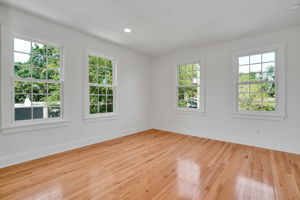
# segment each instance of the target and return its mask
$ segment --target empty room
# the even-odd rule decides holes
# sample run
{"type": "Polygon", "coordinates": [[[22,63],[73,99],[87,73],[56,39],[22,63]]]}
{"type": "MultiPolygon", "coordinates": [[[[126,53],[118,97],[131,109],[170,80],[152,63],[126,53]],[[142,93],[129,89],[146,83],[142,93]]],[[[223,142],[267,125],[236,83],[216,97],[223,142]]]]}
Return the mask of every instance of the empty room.
{"type": "Polygon", "coordinates": [[[0,0],[0,200],[206,200],[300,200],[300,0],[233,0],[221,1],[199,0],[24,0],[0,0]]]}

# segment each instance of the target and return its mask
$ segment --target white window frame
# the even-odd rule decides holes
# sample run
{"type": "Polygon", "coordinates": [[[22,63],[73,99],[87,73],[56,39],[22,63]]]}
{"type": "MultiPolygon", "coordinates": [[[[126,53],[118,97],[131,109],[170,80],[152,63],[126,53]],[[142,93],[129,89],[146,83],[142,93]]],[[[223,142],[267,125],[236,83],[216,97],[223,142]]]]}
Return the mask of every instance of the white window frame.
{"type": "Polygon", "coordinates": [[[91,122],[101,120],[108,120],[115,119],[119,117],[119,111],[118,107],[119,103],[118,89],[117,78],[117,65],[118,63],[116,58],[112,56],[106,56],[109,54],[103,53],[100,51],[88,48],[85,49],[84,70],[84,121],[89,122],[91,122]],[[113,78],[111,87],[113,88],[113,99],[114,111],[109,113],[90,114],[90,100],[89,85],[90,87],[89,78],[89,56],[94,56],[112,60],[112,74],[113,78]]]}
{"type": "Polygon", "coordinates": [[[204,60],[202,57],[201,59],[193,60],[188,60],[184,61],[176,62],[175,67],[176,65],[175,72],[175,95],[174,100],[175,98],[174,107],[174,111],[178,113],[185,114],[193,114],[204,115],[205,111],[205,67],[204,60]],[[178,107],[178,90],[179,84],[178,86],[179,81],[178,72],[179,66],[183,65],[194,64],[197,63],[200,65],[200,108],[182,108],[178,107]]]}
{"type": "MultiPolygon", "coordinates": [[[[65,114],[66,112],[65,103],[65,94],[64,85],[65,81],[64,77],[65,63],[64,46],[63,42],[49,38],[43,35],[14,28],[7,25],[1,25],[1,59],[1,81],[1,122],[1,131],[5,134],[15,133],[43,129],[45,128],[58,127],[67,125],[68,121],[65,114]],[[14,116],[15,115],[14,110],[14,81],[19,79],[14,77],[14,38],[22,39],[53,46],[60,47],[61,49],[61,60],[62,64],[61,71],[61,110],[60,117],[54,118],[35,119],[15,121],[14,116]]],[[[32,80],[27,81],[39,82],[39,80],[32,80]]]]}
{"type": "Polygon", "coordinates": [[[278,120],[284,120],[286,116],[285,109],[285,72],[286,68],[285,55],[285,43],[275,44],[271,45],[233,53],[233,111],[232,116],[235,117],[255,119],[278,120]],[[276,85],[275,89],[276,97],[275,101],[276,103],[276,110],[271,112],[267,111],[241,111],[238,109],[239,81],[239,67],[238,58],[240,57],[253,55],[258,54],[268,53],[269,52],[275,52],[276,57],[275,64],[276,62],[275,71],[276,76],[274,81],[276,85]]]}

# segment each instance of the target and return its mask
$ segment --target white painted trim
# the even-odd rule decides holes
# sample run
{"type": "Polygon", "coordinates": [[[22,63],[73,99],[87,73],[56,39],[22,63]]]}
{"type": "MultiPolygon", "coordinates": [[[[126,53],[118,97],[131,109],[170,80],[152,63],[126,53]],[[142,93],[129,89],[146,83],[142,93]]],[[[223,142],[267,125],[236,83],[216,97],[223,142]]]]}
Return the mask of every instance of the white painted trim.
{"type": "Polygon", "coordinates": [[[228,142],[240,144],[257,147],[263,148],[280,151],[297,154],[300,154],[300,146],[290,146],[284,145],[277,143],[271,143],[263,141],[256,140],[238,137],[227,136],[221,133],[217,133],[205,131],[201,131],[193,129],[189,129],[173,128],[167,126],[161,125],[153,125],[154,130],[155,129],[183,134],[193,136],[210,139],[228,142]]]}
{"type": "Polygon", "coordinates": [[[236,52],[232,54],[232,61],[233,65],[232,72],[232,84],[233,92],[232,115],[233,117],[253,119],[268,120],[283,120],[287,117],[286,114],[286,97],[285,93],[286,89],[286,70],[287,68],[285,59],[286,53],[286,44],[284,43],[275,44],[261,47],[254,48],[249,50],[244,50],[236,52]],[[268,112],[238,111],[237,105],[238,101],[238,89],[237,85],[238,81],[238,57],[251,55],[263,53],[271,51],[276,51],[276,78],[275,82],[277,82],[276,95],[276,100],[277,110],[274,112],[268,112]]]}
{"type": "Polygon", "coordinates": [[[79,140],[63,144],[53,146],[33,151],[20,153],[13,155],[5,157],[1,157],[0,160],[0,168],[1,168],[17,164],[36,159],[51,155],[78,148],[105,141],[133,134],[151,129],[151,127],[147,126],[143,127],[137,128],[134,129],[130,129],[125,131],[120,131],[113,133],[107,134],[100,137],[91,137],[81,140],[79,140]]]}

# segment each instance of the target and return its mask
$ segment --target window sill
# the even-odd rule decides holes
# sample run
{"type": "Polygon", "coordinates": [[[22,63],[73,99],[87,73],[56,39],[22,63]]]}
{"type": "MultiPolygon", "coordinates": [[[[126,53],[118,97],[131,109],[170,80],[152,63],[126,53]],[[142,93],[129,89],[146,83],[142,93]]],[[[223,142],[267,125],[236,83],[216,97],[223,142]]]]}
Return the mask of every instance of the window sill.
{"type": "Polygon", "coordinates": [[[286,116],[284,115],[275,114],[253,113],[248,113],[236,112],[231,115],[235,118],[237,118],[252,119],[263,120],[280,121],[281,121],[285,120],[286,116]]]}
{"type": "Polygon", "coordinates": [[[5,134],[10,134],[24,132],[39,130],[45,129],[52,128],[60,127],[68,125],[68,123],[71,121],[65,120],[50,120],[48,121],[32,123],[20,123],[12,124],[11,126],[3,127],[1,129],[2,133],[5,134]]]}
{"type": "Polygon", "coordinates": [[[185,114],[200,115],[204,115],[205,113],[205,112],[199,109],[186,109],[174,108],[176,109],[172,109],[178,114],[185,114]]]}
{"type": "Polygon", "coordinates": [[[111,120],[115,120],[120,118],[120,115],[117,113],[113,113],[111,114],[95,115],[96,116],[90,115],[84,118],[84,122],[86,123],[90,123],[102,121],[111,120]]]}

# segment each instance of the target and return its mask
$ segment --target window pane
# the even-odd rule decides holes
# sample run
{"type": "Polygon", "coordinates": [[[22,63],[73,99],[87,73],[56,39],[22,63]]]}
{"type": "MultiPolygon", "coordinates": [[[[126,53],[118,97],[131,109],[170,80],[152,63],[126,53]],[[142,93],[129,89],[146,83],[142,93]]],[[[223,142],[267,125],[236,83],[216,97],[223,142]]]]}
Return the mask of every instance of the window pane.
{"type": "Polygon", "coordinates": [[[98,75],[105,76],[105,68],[103,67],[98,67],[98,75]]]}
{"type": "Polygon", "coordinates": [[[46,68],[46,64],[47,62],[46,57],[35,55],[33,55],[32,58],[32,65],[35,67],[46,68]]]}
{"type": "Polygon", "coordinates": [[[179,65],[179,73],[183,73],[186,72],[186,66],[185,65],[181,65],[180,67],[179,65]]]}
{"type": "Polygon", "coordinates": [[[98,76],[98,84],[107,84],[107,80],[105,76],[98,76]]]}
{"type": "Polygon", "coordinates": [[[90,86],[90,91],[89,89],[90,93],[91,94],[99,94],[99,91],[97,86],[90,86]]]}
{"type": "Polygon", "coordinates": [[[249,73],[249,65],[243,65],[245,66],[240,66],[239,69],[239,73],[242,74],[240,73],[247,74],[249,73]]]}
{"type": "Polygon", "coordinates": [[[273,62],[269,63],[264,63],[263,66],[263,72],[274,73],[275,73],[275,63],[273,62]]]}
{"type": "Polygon", "coordinates": [[[47,99],[48,105],[60,105],[60,96],[58,95],[48,95],[47,99]]]}
{"type": "Polygon", "coordinates": [[[56,81],[60,80],[60,71],[58,70],[54,70],[48,69],[48,74],[47,72],[48,76],[48,80],[58,80],[56,81]]]}
{"type": "Polygon", "coordinates": [[[94,77],[97,73],[97,67],[92,65],[90,65],[89,68],[89,73],[90,75],[94,75],[94,77]]]}
{"type": "Polygon", "coordinates": [[[49,118],[53,118],[60,117],[61,110],[60,106],[50,106],[48,109],[48,116],[49,118]]]}
{"type": "Polygon", "coordinates": [[[104,104],[106,103],[106,96],[104,95],[100,95],[99,98],[99,103],[104,104]]]}
{"type": "Polygon", "coordinates": [[[263,56],[263,62],[270,62],[275,61],[275,52],[271,52],[269,53],[264,53],[263,56]]]}
{"type": "Polygon", "coordinates": [[[188,64],[187,66],[186,64],[186,70],[189,72],[193,71],[193,65],[192,64],[188,64]]]}
{"type": "Polygon", "coordinates": [[[105,61],[106,59],[99,57],[98,60],[98,66],[105,66],[105,61]]]}
{"type": "Polygon", "coordinates": [[[249,93],[240,93],[239,95],[239,99],[243,101],[250,99],[249,98],[249,93]]]}
{"type": "Polygon", "coordinates": [[[38,83],[34,82],[32,83],[33,93],[38,94],[46,94],[47,92],[47,90],[46,83],[38,83]]]}
{"type": "Polygon", "coordinates": [[[248,82],[249,80],[249,74],[239,74],[239,82],[248,82]]]}
{"type": "Polygon", "coordinates": [[[89,75],[89,83],[97,83],[97,76],[91,75],[89,75]]]}
{"type": "Polygon", "coordinates": [[[262,84],[262,92],[266,93],[270,93],[269,94],[274,96],[275,94],[275,83],[264,83],[266,84],[262,84]]]}
{"type": "Polygon", "coordinates": [[[15,77],[22,78],[30,78],[31,76],[31,68],[29,67],[23,67],[15,65],[15,71],[14,69],[15,75],[15,77]]]}
{"type": "Polygon", "coordinates": [[[31,94],[32,92],[32,84],[30,82],[26,82],[16,81],[15,84],[15,93],[18,94],[18,93],[21,94],[19,93],[26,94],[31,94]]]}
{"type": "Polygon", "coordinates": [[[97,58],[94,56],[89,56],[89,64],[93,65],[97,65],[97,58]]]}
{"type": "Polygon", "coordinates": [[[262,79],[262,74],[260,73],[253,73],[255,72],[249,74],[249,81],[261,81],[262,79]]]}
{"type": "Polygon", "coordinates": [[[251,102],[248,100],[244,100],[246,101],[240,101],[239,104],[239,110],[244,111],[249,111],[251,106],[251,102]]]}
{"type": "Polygon", "coordinates": [[[185,98],[185,88],[181,87],[179,87],[178,90],[178,107],[182,108],[186,107],[187,101],[186,103],[184,96],[185,98]]]}
{"type": "Polygon", "coordinates": [[[274,81],[275,79],[275,73],[273,72],[266,72],[268,73],[263,73],[262,76],[262,80],[265,81],[274,81]]]}
{"type": "Polygon", "coordinates": [[[28,41],[20,39],[14,38],[14,51],[17,51],[27,53],[31,53],[31,45],[30,41],[28,41]]]}
{"type": "Polygon", "coordinates": [[[51,94],[60,94],[61,92],[61,84],[52,83],[48,83],[48,93],[51,94]]]}
{"type": "Polygon", "coordinates": [[[51,69],[59,69],[61,67],[60,64],[60,60],[51,58],[48,58],[48,68],[51,69]]]}
{"type": "Polygon", "coordinates": [[[38,43],[33,42],[32,45],[32,54],[43,55],[45,56],[46,54],[46,45],[45,45],[38,43]]]}
{"type": "Polygon", "coordinates": [[[249,90],[250,86],[247,84],[242,84],[240,85],[239,86],[239,92],[249,92],[249,90]]]}
{"type": "Polygon", "coordinates": [[[32,95],[33,99],[33,100],[32,104],[36,107],[37,106],[46,106],[46,102],[47,96],[45,95],[32,95]]]}
{"type": "Polygon", "coordinates": [[[15,110],[15,119],[16,121],[21,120],[27,120],[32,119],[32,109],[31,105],[32,99],[31,95],[15,95],[15,106],[14,104],[15,110]]]}
{"type": "Polygon", "coordinates": [[[261,54],[256,54],[258,55],[254,55],[250,56],[250,64],[259,63],[261,63],[261,54]]]}
{"type": "Polygon", "coordinates": [[[262,70],[261,64],[253,64],[255,65],[250,65],[250,72],[261,72],[262,70]]]}
{"type": "Polygon", "coordinates": [[[17,53],[16,51],[14,54],[14,63],[15,65],[24,66],[29,66],[31,65],[30,56],[29,54],[17,53]]]}
{"type": "Polygon", "coordinates": [[[98,113],[98,105],[91,105],[90,108],[90,114],[94,114],[98,113]]]}
{"type": "Polygon", "coordinates": [[[185,91],[185,100],[187,100],[187,106],[190,108],[199,108],[200,91],[200,88],[198,87],[187,87],[185,91]]]}
{"type": "Polygon", "coordinates": [[[51,58],[59,59],[60,57],[60,48],[50,46],[46,46],[47,52],[47,56],[49,56],[51,58]]]}
{"type": "Polygon", "coordinates": [[[269,102],[265,101],[267,102],[264,101],[262,104],[262,111],[271,111],[271,112],[276,110],[276,106],[275,102],[269,102]]]}
{"type": "Polygon", "coordinates": [[[112,68],[106,68],[106,76],[108,77],[112,77],[112,68]]]}
{"type": "Polygon", "coordinates": [[[113,104],[108,104],[107,107],[107,112],[113,112],[113,104]]]}
{"type": "Polygon", "coordinates": [[[262,84],[251,84],[250,87],[250,92],[256,92],[257,93],[262,91],[262,84]]]}
{"type": "Polygon", "coordinates": [[[90,95],[90,104],[98,104],[98,95],[90,95]]]}
{"type": "Polygon", "coordinates": [[[107,96],[107,101],[108,105],[109,103],[113,103],[113,96],[107,96]]]}
{"type": "Polygon", "coordinates": [[[199,75],[200,73],[200,65],[198,63],[193,65],[193,70],[195,71],[199,71],[199,75]]]}
{"type": "Polygon", "coordinates": [[[249,63],[249,56],[245,56],[243,57],[239,57],[239,65],[248,65],[249,63]]]}
{"type": "Polygon", "coordinates": [[[41,80],[45,80],[46,78],[47,73],[47,69],[43,68],[35,67],[37,68],[33,68],[32,71],[32,78],[41,80]]]}
{"type": "Polygon", "coordinates": [[[106,109],[107,105],[105,104],[101,104],[103,105],[99,105],[99,113],[106,113],[106,109]]]}
{"type": "Polygon", "coordinates": [[[99,87],[99,94],[105,95],[106,93],[106,89],[108,88],[104,87],[99,87]]]}

